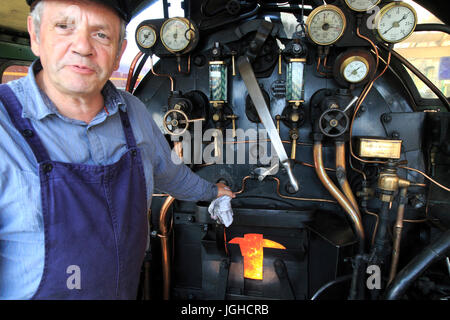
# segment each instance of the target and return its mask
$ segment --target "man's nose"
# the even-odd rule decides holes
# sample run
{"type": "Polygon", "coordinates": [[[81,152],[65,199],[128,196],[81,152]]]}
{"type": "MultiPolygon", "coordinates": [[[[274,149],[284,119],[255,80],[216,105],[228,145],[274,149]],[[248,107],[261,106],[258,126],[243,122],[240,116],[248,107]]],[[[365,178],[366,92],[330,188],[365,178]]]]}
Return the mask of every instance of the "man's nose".
{"type": "Polygon", "coordinates": [[[74,37],[72,45],[72,50],[73,52],[82,56],[89,56],[93,54],[93,50],[92,41],[90,34],[85,28],[81,28],[76,31],[74,37]]]}

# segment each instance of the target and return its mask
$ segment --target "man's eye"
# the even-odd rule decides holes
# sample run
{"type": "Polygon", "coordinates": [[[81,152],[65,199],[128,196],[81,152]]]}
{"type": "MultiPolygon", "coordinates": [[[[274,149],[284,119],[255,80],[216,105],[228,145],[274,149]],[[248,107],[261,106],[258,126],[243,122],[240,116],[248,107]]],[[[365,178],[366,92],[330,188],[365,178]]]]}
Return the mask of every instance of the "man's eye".
{"type": "Polygon", "coordinates": [[[99,38],[104,39],[108,39],[108,36],[106,34],[99,32],[98,31],[97,35],[99,38]]]}
{"type": "Polygon", "coordinates": [[[60,23],[56,24],[56,26],[57,28],[65,30],[69,28],[68,24],[60,23]]]}

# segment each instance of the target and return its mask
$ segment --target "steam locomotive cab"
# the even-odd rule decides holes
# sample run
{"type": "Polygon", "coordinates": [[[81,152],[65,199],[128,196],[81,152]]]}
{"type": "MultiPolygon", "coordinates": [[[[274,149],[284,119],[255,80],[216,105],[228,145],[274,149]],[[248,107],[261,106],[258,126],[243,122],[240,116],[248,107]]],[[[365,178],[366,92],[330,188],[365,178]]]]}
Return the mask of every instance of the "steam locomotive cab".
{"type": "Polygon", "coordinates": [[[185,17],[143,20],[136,30],[136,40],[142,55],[141,62],[152,58],[151,68],[134,92],[146,105],[183,162],[202,177],[212,182],[223,182],[239,195],[231,201],[234,215],[230,226],[211,218],[207,203],[191,203],[167,197],[163,190],[153,198],[151,214],[151,244],[147,264],[151,274],[161,274],[163,282],[156,276],[151,282],[166,299],[246,299],[381,298],[398,273],[435,234],[437,226],[429,224],[431,217],[430,201],[441,199],[442,191],[419,174],[434,168],[437,181],[443,179],[431,155],[439,157],[437,132],[443,133],[448,99],[440,92],[433,104],[425,107],[418,105],[411,91],[411,80],[405,69],[415,69],[394,50],[394,45],[408,38],[418,28],[416,11],[409,3],[385,1],[297,1],[288,3],[259,1],[184,1],[185,17]],[[372,270],[379,272],[380,281],[368,289],[365,284],[372,270]]]}
{"type": "MultiPolygon", "coordinates": [[[[449,225],[449,123],[450,61],[449,14],[439,7],[445,1],[337,0],[268,1],[264,0],[164,0],[160,1],[137,1],[135,16],[144,8],[162,4],[163,16],[142,15],[133,33],[128,32],[128,43],[136,43],[138,51],[125,75],[116,75],[125,89],[143,101],[173,150],[172,161],[182,163],[207,181],[226,184],[236,195],[226,216],[212,211],[209,202],[192,202],[174,198],[162,190],[155,189],[148,214],[149,242],[142,268],[138,299],[213,300],[407,299],[446,300],[450,296],[449,225]],[[425,9],[440,22],[420,20],[425,9]],[[179,5],[182,13],[169,16],[169,10],[179,5]]],[[[34,58],[29,51],[26,30],[0,23],[0,71],[4,82],[20,73],[34,58]],[[7,69],[13,62],[21,67],[7,69]]]]}

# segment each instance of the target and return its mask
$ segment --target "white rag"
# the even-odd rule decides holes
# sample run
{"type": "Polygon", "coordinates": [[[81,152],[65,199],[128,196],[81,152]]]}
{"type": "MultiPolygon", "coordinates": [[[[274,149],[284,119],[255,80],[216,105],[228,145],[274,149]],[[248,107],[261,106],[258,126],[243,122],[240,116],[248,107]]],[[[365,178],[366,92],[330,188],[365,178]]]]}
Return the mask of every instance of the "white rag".
{"type": "Polygon", "coordinates": [[[208,208],[208,212],[209,212],[212,219],[217,220],[221,223],[227,227],[233,222],[233,212],[231,206],[231,196],[224,195],[216,199],[211,202],[208,208]]]}

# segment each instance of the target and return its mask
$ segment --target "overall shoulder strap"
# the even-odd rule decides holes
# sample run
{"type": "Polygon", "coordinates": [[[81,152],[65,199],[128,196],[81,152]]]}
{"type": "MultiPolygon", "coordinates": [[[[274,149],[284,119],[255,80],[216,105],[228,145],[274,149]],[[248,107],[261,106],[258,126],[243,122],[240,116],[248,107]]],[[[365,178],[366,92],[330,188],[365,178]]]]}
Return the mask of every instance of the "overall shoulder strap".
{"type": "Polygon", "coordinates": [[[22,135],[26,140],[33,152],[36,158],[38,163],[41,163],[50,160],[48,154],[41,141],[39,137],[36,133],[29,119],[22,117],[22,106],[17,97],[10,87],[3,83],[0,87],[0,99],[10,118],[13,125],[22,135]]]}
{"type": "Polygon", "coordinates": [[[135,138],[131,126],[127,112],[123,112],[119,107],[119,112],[124,132],[126,139],[128,149],[136,148],[137,146],[135,138]]]}

